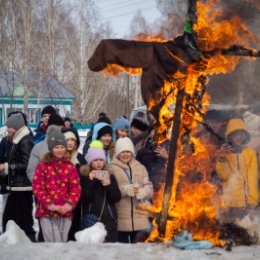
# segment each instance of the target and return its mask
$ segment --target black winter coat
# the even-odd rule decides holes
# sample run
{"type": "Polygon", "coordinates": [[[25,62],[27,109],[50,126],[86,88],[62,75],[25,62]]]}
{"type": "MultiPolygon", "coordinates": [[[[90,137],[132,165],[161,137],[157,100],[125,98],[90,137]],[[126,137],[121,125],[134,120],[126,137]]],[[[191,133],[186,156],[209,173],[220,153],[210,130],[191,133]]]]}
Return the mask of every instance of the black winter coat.
{"type": "Polygon", "coordinates": [[[88,213],[92,213],[99,217],[102,209],[103,202],[105,197],[106,192],[106,197],[104,209],[103,213],[101,217],[101,221],[105,226],[108,233],[106,239],[107,242],[116,242],[113,238],[115,237],[115,233],[117,233],[117,211],[115,205],[116,202],[120,201],[121,197],[121,193],[118,186],[117,182],[114,176],[110,174],[111,184],[107,186],[103,186],[98,180],[94,179],[95,180],[90,180],[88,176],[82,176],[82,187],[83,191],[82,198],[83,212],[83,216],[88,213]]]}
{"type": "MultiPolygon", "coordinates": [[[[68,240],[70,241],[74,241],[75,239],[75,233],[81,230],[82,212],[82,194],[81,197],[77,205],[73,211],[73,215],[71,227],[68,236],[68,240]]],[[[78,153],[77,156],[78,163],[75,165],[78,171],[78,173],[80,172],[80,168],[81,166],[86,164],[86,162],[82,154],[78,153]]],[[[79,174],[81,185],[82,187],[82,176],[79,174]]]]}
{"type": "MultiPolygon", "coordinates": [[[[7,158],[10,156],[6,153],[10,152],[12,144],[8,141],[8,137],[3,137],[0,143],[0,164],[4,164],[6,162],[6,158],[7,158]]],[[[5,193],[7,192],[6,187],[8,183],[8,177],[4,172],[0,172],[0,194],[5,193]]]]}
{"type": "Polygon", "coordinates": [[[14,191],[18,191],[31,190],[31,182],[28,177],[26,171],[31,151],[33,147],[33,140],[30,134],[29,128],[25,126],[17,131],[14,136],[12,145],[8,146],[7,155],[5,158],[5,163],[7,163],[8,171],[8,186],[14,191]]]}
{"type": "Polygon", "coordinates": [[[111,184],[105,187],[97,180],[91,180],[87,177],[84,178],[83,183],[83,200],[84,204],[83,209],[84,214],[93,213],[99,216],[100,214],[104,198],[105,198],[105,190],[106,192],[106,201],[103,214],[100,220],[117,220],[117,215],[116,208],[114,204],[121,200],[121,194],[114,176],[111,174],[111,184]]]}
{"type": "Polygon", "coordinates": [[[8,139],[7,135],[6,137],[3,138],[0,143],[0,162],[1,164],[6,162],[6,158],[10,157],[9,156],[9,154],[8,154],[11,150],[12,144],[8,139]]]}
{"type": "MultiPolygon", "coordinates": [[[[165,159],[157,155],[154,151],[155,150],[157,145],[147,142],[145,146],[140,150],[137,152],[136,159],[137,160],[146,167],[147,172],[148,170],[149,178],[153,185],[154,191],[158,191],[165,180],[165,175],[166,171],[165,166],[165,159]]],[[[161,146],[167,149],[169,148],[169,143],[170,142],[166,141],[165,142],[161,144],[161,146]]]]}

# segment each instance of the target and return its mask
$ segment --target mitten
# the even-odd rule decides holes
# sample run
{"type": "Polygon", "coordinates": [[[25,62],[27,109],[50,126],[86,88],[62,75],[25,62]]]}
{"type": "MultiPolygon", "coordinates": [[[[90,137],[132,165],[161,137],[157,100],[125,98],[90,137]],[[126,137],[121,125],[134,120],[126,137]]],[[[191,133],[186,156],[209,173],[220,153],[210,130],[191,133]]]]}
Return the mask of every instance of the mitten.
{"type": "Polygon", "coordinates": [[[125,196],[133,197],[135,196],[133,184],[129,184],[131,185],[122,185],[120,188],[122,195],[125,196]]]}
{"type": "Polygon", "coordinates": [[[141,200],[145,198],[147,194],[145,188],[140,188],[138,192],[136,194],[136,198],[139,200],[141,200]]]}

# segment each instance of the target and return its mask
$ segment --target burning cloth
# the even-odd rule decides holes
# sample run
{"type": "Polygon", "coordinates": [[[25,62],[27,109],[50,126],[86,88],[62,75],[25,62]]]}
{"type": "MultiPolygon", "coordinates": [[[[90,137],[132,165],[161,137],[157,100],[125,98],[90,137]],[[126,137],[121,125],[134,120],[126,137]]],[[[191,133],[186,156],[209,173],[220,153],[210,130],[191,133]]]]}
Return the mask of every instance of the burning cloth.
{"type": "Polygon", "coordinates": [[[96,72],[101,71],[107,68],[108,64],[116,64],[123,67],[132,68],[142,68],[141,85],[142,96],[145,103],[147,104],[151,97],[155,96],[163,85],[165,80],[171,81],[169,74],[170,75],[175,74],[178,70],[184,73],[188,64],[190,64],[194,61],[187,51],[187,46],[185,45],[183,36],[179,36],[172,41],[162,42],[145,42],[139,41],[115,40],[107,39],[100,42],[91,58],[89,59],[88,63],[89,69],[96,72]]]}

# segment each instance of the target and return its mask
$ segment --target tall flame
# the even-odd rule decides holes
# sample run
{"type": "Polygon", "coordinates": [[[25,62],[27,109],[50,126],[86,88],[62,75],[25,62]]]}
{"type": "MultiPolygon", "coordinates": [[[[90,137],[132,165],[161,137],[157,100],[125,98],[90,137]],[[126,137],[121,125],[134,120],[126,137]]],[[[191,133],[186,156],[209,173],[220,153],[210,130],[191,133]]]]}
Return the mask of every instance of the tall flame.
{"type": "MultiPolygon", "coordinates": [[[[212,155],[216,152],[214,148],[203,144],[191,134],[189,139],[193,146],[182,144],[179,140],[179,148],[174,177],[170,207],[168,213],[171,219],[167,221],[167,227],[165,237],[160,239],[166,240],[170,239],[181,230],[189,230],[193,235],[193,239],[204,240],[208,240],[217,245],[223,245],[223,241],[219,239],[219,231],[215,226],[218,210],[223,204],[218,194],[216,185],[210,182],[211,174],[213,170],[212,155]],[[192,147],[193,151],[189,151],[192,147]]],[[[218,50],[214,56],[205,56],[202,61],[188,66],[187,73],[182,86],[189,97],[184,99],[182,118],[180,137],[186,132],[197,128],[197,123],[202,121],[201,115],[205,113],[209,100],[209,96],[204,96],[200,110],[190,109],[199,101],[193,98],[195,92],[200,93],[202,89],[202,85],[198,84],[198,80],[202,75],[224,74],[233,71],[239,62],[239,57],[223,56],[220,50],[228,48],[235,44],[242,44],[248,48],[250,40],[256,40],[255,36],[249,32],[239,17],[233,17],[229,20],[221,19],[222,13],[219,0],[211,0],[206,3],[197,2],[198,16],[198,20],[194,27],[198,38],[198,45],[201,51],[207,51],[218,50]]],[[[164,129],[167,125],[165,117],[172,117],[167,108],[169,103],[175,103],[176,95],[176,90],[173,96],[167,98],[165,105],[160,112],[160,128],[164,129]]],[[[148,209],[155,212],[161,212],[161,201],[163,188],[155,195],[154,206],[155,207],[148,209]]],[[[149,239],[152,240],[159,237],[157,228],[155,228],[152,233],[149,239]]],[[[164,86],[163,91],[167,93],[169,83],[166,82],[164,86]]],[[[171,76],[176,79],[176,74],[171,76]]],[[[151,104],[156,103],[151,100],[151,104]]],[[[158,133],[163,132],[159,130],[158,133]]]]}
{"type": "MultiPolygon", "coordinates": [[[[179,139],[179,147],[173,182],[171,199],[168,214],[171,218],[167,221],[167,225],[165,237],[160,239],[166,240],[170,239],[181,230],[189,230],[193,235],[193,239],[206,239],[217,245],[223,245],[219,238],[219,230],[216,229],[215,222],[217,218],[218,210],[223,204],[218,194],[216,185],[210,182],[211,176],[213,169],[212,158],[215,152],[214,147],[203,144],[192,133],[198,127],[198,123],[202,121],[202,116],[205,112],[210,99],[206,94],[202,98],[199,94],[203,91],[204,84],[198,80],[208,75],[229,73],[234,70],[239,62],[239,57],[221,55],[221,50],[228,48],[235,44],[243,45],[248,48],[250,40],[256,40],[256,37],[250,33],[245,25],[239,17],[233,17],[229,19],[223,19],[223,10],[221,10],[220,0],[209,0],[207,3],[197,2],[198,18],[197,22],[194,26],[198,40],[198,45],[201,50],[206,52],[216,50],[214,56],[204,55],[201,61],[188,65],[187,70],[185,74],[180,71],[171,76],[172,82],[165,81],[163,86],[160,91],[160,96],[164,101],[158,117],[159,123],[157,131],[158,135],[158,141],[162,142],[170,137],[172,122],[174,117],[174,113],[171,107],[176,101],[176,96],[179,88],[184,89],[186,94],[183,103],[183,109],[181,117],[181,129],[180,136],[184,136],[185,133],[189,132],[189,139],[186,143],[179,139]]],[[[140,75],[143,71],[139,68],[126,68],[111,64],[102,72],[118,76],[122,70],[130,74],[136,74],[140,75]]],[[[152,212],[159,213],[162,207],[163,185],[160,190],[154,194],[153,203],[151,207],[143,207],[152,212]]],[[[154,219],[154,228],[148,240],[152,240],[159,237],[156,221],[154,219]]],[[[151,99],[148,105],[149,112],[161,101],[156,98],[151,99]]],[[[139,40],[164,42],[164,40],[156,37],[156,39],[142,36],[139,40]]]]}

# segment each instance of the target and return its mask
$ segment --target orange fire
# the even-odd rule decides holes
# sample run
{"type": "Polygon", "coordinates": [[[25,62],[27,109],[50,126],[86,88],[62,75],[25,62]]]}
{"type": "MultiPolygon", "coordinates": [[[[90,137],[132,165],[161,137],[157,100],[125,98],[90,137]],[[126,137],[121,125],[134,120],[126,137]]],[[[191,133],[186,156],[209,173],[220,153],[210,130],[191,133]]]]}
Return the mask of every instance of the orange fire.
{"type": "MultiPolygon", "coordinates": [[[[179,139],[179,145],[178,158],[176,163],[170,207],[168,213],[171,219],[167,221],[167,227],[165,237],[160,239],[166,240],[170,239],[181,230],[187,230],[192,233],[194,240],[208,240],[217,245],[223,245],[223,241],[219,241],[219,230],[215,230],[215,225],[219,207],[224,206],[217,192],[217,187],[209,181],[213,170],[212,156],[215,152],[214,148],[201,144],[199,140],[191,136],[190,141],[195,152],[189,151],[191,147],[189,144],[181,144],[179,139]]],[[[198,21],[194,28],[197,34],[199,48],[204,51],[208,51],[224,49],[228,48],[235,44],[242,44],[247,48],[249,45],[249,40],[256,40],[255,36],[249,32],[239,17],[234,17],[229,20],[221,20],[222,13],[219,7],[220,0],[210,0],[205,4],[201,2],[197,2],[198,14],[198,21]]],[[[201,86],[197,80],[202,75],[209,75],[232,72],[240,61],[238,57],[223,56],[219,50],[214,56],[206,57],[204,61],[188,66],[188,71],[182,86],[191,97],[196,91],[200,91],[201,86]]],[[[187,110],[183,110],[180,137],[188,130],[197,129],[197,123],[202,121],[201,114],[195,110],[191,112],[187,110]]],[[[174,103],[177,90],[174,96],[168,97],[169,102],[165,102],[165,106],[160,110],[160,128],[164,129],[166,125],[164,118],[173,116],[167,109],[169,103],[174,103]]],[[[155,212],[160,212],[163,187],[159,195],[156,193],[153,208],[148,209],[155,212]]],[[[206,95],[203,100],[203,104],[200,112],[205,113],[209,99],[206,95]]],[[[153,240],[159,237],[157,225],[148,239],[153,240]]],[[[191,107],[195,100],[185,98],[183,107],[191,107]]],[[[167,92],[169,83],[164,84],[163,91],[167,92]]],[[[175,78],[176,74],[171,77],[175,78]]],[[[155,103],[151,100],[151,104],[155,103]]]]}
{"type": "MultiPolygon", "coordinates": [[[[171,137],[171,129],[172,125],[168,123],[173,121],[174,111],[171,106],[176,103],[176,96],[179,87],[184,89],[187,96],[184,98],[182,115],[180,136],[183,136],[188,130],[190,133],[190,138],[185,142],[179,139],[179,147],[177,159],[175,166],[174,178],[170,206],[168,213],[170,219],[167,221],[167,225],[165,237],[159,237],[156,221],[154,219],[154,228],[148,240],[153,240],[157,238],[164,240],[168,240],[181,230],[187,230],[193,234],[193,239],[198,240],[209,240],[215,245],[223,245],[219,238],[219,230],[216,230],[215,225],[219,207],[223,206],[222,202],[218,194],[216,185],[210,182],[211,174],[214,169],[212,159],[215,152],[214,148],[201,143],[203,141],[194,137],[193,133],[198,127],[198,123],[202,121],[202,114],[205,113],[210,98],[205,94],[200,108],[196,110],[199,100],[195,94],[202,91],[203,85],[197,81],[202,75],[210,75],[224,73],[228,73],[234,70],[239,62],[239,58],[232,56],[223,56],[220,50],[228,48],[235,44],[242,45],[248,47],[251,40],[256,40],[256,37],[250,33],[239,17],[233,17],[228,20],[222,19],[223,12],[220,7],[220,0],[209,0],[207,3],[197,2],[197,10],[198,20],[194,28],[197,34],[199,48],[203,51],[209,51],[216,50],[214,56],[204,56],[200,62],[189,65],[185,74],[179,71],[171,76],[173,82],[166,82],[160,91],[161,97],[165,100],[164,105],[161,109],[159,115],[159,126],[157,130],[159,143],[171,137]]],[[[121,70],[131,74],[142,74],[141,69],[128,68],[120,67],[116,65],[110,65],[103,72],[118,76],[121,70]]],[[[163,186],[160,191],[154,194],[153,206],[143,208],[155,213],[160,213],[162,208],[163,186]]],[[[151,111],[156,104],[160,101],[155,98],[148,103],[148,110],[151,111]]],[[[142,37],[137,40],[164,41],[163,39],[146,38],[142,37]]]]}
{"type": "Polygon", "coordinates": [[[105,75],[110,76],[117,77],[123,72],[125,72],[129,74],[130,75],[141,75],[142,73],[142,69],[140,68],[131,68],[125,67],[115,64],[107,64],[107,67],[103,70],[100,72],[103,73],[105,75]]]}

